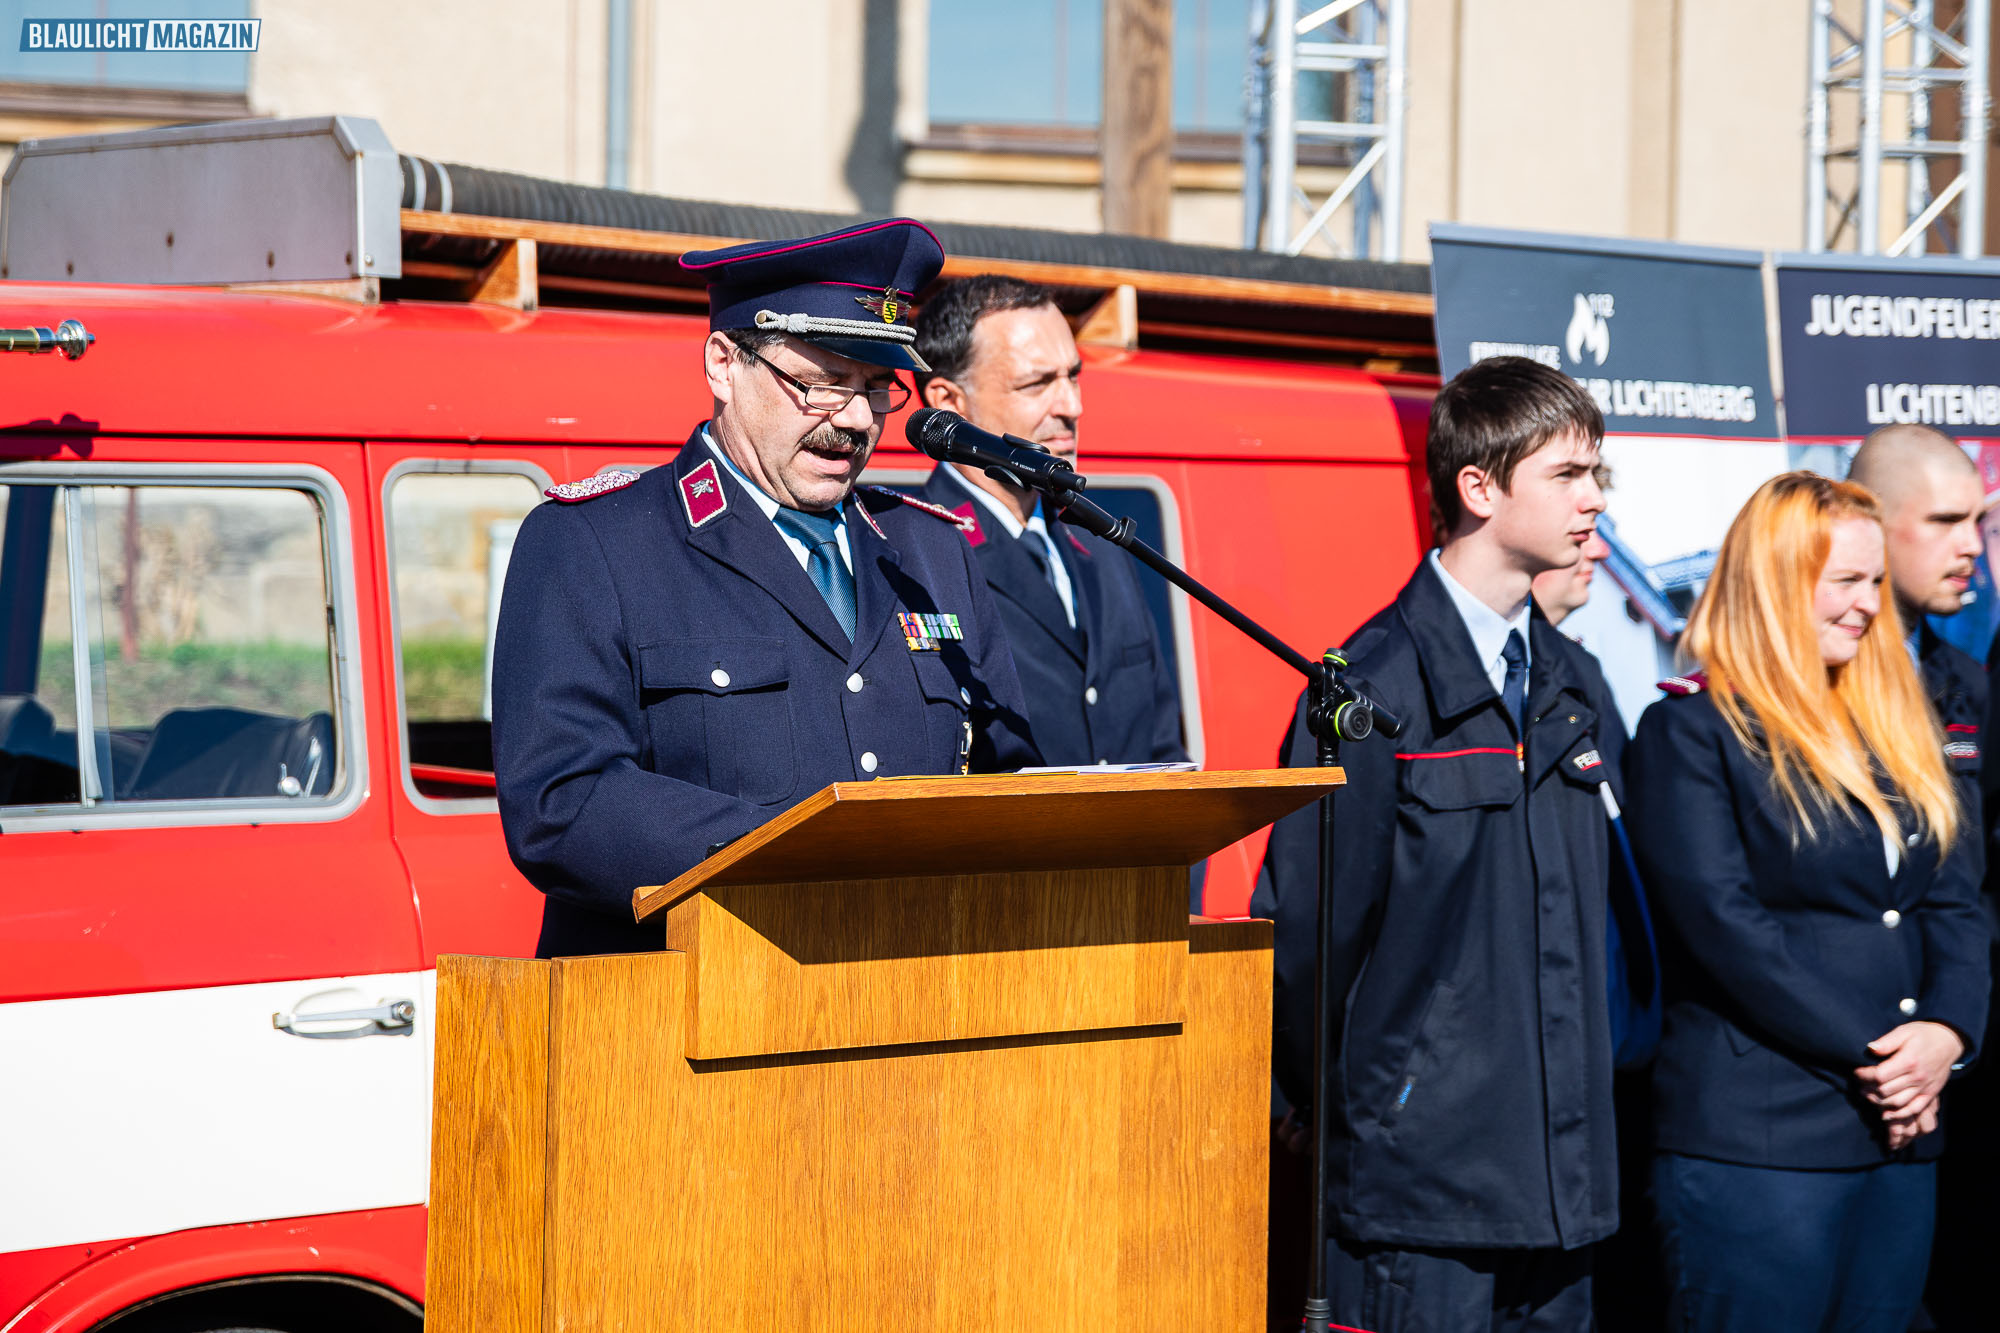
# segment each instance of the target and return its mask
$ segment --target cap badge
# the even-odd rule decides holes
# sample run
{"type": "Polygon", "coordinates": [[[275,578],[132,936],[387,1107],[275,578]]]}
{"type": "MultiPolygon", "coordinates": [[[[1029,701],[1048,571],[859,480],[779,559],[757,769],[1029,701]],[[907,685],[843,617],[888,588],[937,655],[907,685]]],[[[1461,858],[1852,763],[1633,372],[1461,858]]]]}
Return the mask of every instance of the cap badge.
{"type": "Polygon", "coordinates": [[[894,324],[901,309],[899,298],[900,294],[894,287],[885,289],[881,296],[859,296],[854,298],[857,302],[876,315],[886,324],[894,324]]]}

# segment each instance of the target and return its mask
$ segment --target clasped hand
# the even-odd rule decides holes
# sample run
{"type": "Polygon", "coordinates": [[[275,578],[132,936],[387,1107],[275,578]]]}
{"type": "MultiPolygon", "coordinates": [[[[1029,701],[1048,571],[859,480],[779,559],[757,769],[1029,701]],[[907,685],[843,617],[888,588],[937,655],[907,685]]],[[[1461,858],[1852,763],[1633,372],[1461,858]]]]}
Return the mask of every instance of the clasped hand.
{"type": "Polygon", "coordinates": [[[1882,1058],[1880,1063],[1854,1070],[1869,1103],[1880,1109],[1891,1151],[1900,1149],[1938,1128],[1938,1100],[1955,1064],[1964,1053],[1964,1042],[1952,1028],[1936,1022],[1918,1021],[1899,1025],[1869,1044],[1870,1051],[1882,1058]]]}

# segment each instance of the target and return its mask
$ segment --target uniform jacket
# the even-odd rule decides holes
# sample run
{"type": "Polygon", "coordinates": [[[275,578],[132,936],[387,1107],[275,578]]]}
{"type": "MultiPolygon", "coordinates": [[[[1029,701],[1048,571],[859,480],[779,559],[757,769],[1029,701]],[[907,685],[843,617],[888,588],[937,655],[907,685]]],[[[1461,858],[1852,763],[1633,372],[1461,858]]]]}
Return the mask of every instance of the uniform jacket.
{"type": "MultiPolygon", "coordinates": [[[[1403,591],[1348,643],[1354,683],[1405,719],[1404,736],[1341,746],[1347,783],[1337,796],[1331,969],[1329,1154],[1334,1223],[1354,1239],[1413,1247],[1580,1247],[1614,1231],[1618,1212],[1604,947],[1608,824],[1598,787],[1608,771],[1583,651],[1531,610],[1526,738],[1518,750],[1514,727],[1441,580],[1426,561],[1403,591]]],[[[1317,815],[1310,809],[1277,824],[1268,856],[1276,929],[1276,1011],[1279,1079],[1296,1105],[1309,1103],[1317,883],[1317,815]]],[[[1290,765],[1312,764],[1315,746],[1298,715],[1282,758],[1290,765]]]]}
{"type": "MultiPolygon", "coordinates": [[[[1848,817],[1822,820],[1816,837],[1799,833],[1763,762],[1744,750],[1705,690],[1656,702],[1643,716],[1626,761],[1632,800],[1627,816],[1643,875],[1666,937],[1667,1011],[1654,1077],[1657,1146],[1663,1150],[1756,1166],[1802,1169],[1858,1167],[1886,1161],[1877,1112],[1861,1101],[1852,1070],[1878,1062],[1867,1043],[1913,1018],[1947,1023],[1976,1048],[1987,1006],[1987,933],[1976,899],[1977,831],[1972,825],[1942,861],[1932,840],[1910,834],[1891,877],[1880,831],[1857,803],[1848,817]]],[[[1905,1152],[1916,1160],[1937,1156],[1942,1137],[1932,1133],[1905,1152]]]]}
{"type": "Polygon", "coordinates": [[[921,490],[922,497],[974,521],[969,539],[1001,615],[1029,705],[1034,737],[1047,765],[1187,761],[1182,739],[1180,701],[1130,556],[1112,544],[1055,520],[1050,523],[1052,543],[1070,578],[1078,623],[1072,629],[1056,594],[1021,541],[1004,530],[940,466],[921,490]]]}
{"type": "MultiPolygon", "coordinates": [[[[1925,621],[1919,629],[1919,669],[1927,694],[1944,731],[1946,767],[1953,773],[1970,829],[1983,831],[1982,752],[1989,690],[1986,672],[1972,656],[1943,639],[1925,621]]],[[[1982,879],[1989,851],[1984,837],[1977,835],[1971,840],[1978,855],[1974,879],[1982,879]]]]}
{"type": "Polygon", "coordinates": [[[576,504],[546,503],[528,514],[515,541],[499,617],[493,671],[495,761],[502,824],[515,865],[547,895],[540,949],[543,956],[660,949],[663,924],[632,922],[631,891],[671,880],[708,854],[832,782],[898,775],[989,771],[1036,763],[1019,683],[990,596],[956,525],[891,497],[860,490],[848,502],[847,532],[856,582],[857,630],[852,646],[796,556],[726,468],[718,467],[698,433],[670,465],[649,470],[630,486],[576,504]],[[913,650],[897,617],[902,612],[955,614],[964,637],[913,650]]]}

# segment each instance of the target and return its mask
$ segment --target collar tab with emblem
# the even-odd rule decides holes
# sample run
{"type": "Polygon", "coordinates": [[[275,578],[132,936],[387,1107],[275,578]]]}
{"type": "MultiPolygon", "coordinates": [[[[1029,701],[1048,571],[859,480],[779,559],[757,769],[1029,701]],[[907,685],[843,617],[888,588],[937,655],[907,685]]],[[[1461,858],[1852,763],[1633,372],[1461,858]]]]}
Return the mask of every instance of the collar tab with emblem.
{"type": "Polygon", "coordinates": [[[679,485],[680,496],[691,528],[698,529],[727,511],[728,501],[715,461],[709,458],[681,478],[679,485]]]}

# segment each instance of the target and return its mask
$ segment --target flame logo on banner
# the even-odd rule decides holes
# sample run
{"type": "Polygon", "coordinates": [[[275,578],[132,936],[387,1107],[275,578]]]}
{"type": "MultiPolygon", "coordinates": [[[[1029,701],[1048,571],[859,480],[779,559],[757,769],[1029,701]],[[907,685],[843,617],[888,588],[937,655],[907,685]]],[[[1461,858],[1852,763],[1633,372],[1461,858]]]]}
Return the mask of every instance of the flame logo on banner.
{"type": "Polygon", "coordinates": [[[1584,294],[1578,293],[1575,297],[1573,314],[1566,331],[1566,347],[1570,360],[1581,363],[1586,350],[1592,354],[1596,365],[1603,365],[1609,353],[1610,338],[1607,320],[1594,312],[1584,294]]]}

